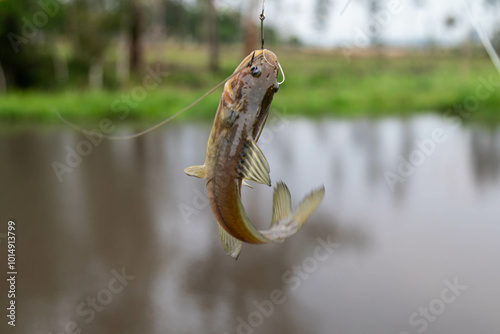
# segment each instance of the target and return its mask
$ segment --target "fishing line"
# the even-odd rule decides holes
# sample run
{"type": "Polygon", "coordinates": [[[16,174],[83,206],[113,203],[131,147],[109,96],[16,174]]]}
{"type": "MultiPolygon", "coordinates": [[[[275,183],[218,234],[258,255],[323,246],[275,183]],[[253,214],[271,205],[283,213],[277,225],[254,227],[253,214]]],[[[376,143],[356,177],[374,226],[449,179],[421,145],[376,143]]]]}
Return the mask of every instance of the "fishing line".
{"type": "MultiPolygon", "coordinates": [[[[266,0],[263,0],[262,9],[262,11],[259,17],[261,21],[261,48],[263,51],[263,56],[265,60],[269,65],[273,66],[267,59],[265,55],[264,42],[265,41],[264,36],[264,24],[265,16],[264,14],[265,10],[265,6],[266,0]]],[[[280,85],[285,82],[285,75],[283,70],[279,61],[278,60],[278,65],[283,78],[283,80],[282,81],[277,84],[280,85]]]]}
{"type": "Polygon", "coordinates": [[[472,25],[476,31],[481,41],[498,72],[500,72],[500,59],[494,47],[493,46],[491,41],[481,28],[478,22],[475,20],[469,7],[465,0],[461,0],[467,12],[467,14],[472,25]]]}
{"type": "Polygon", "coordinates": [[[261,49],[264,50],[264,23],[265,17],[264,13],[265,9],[265,4],[266,0],[263,0],[262,9],[262,11],[259,17],[261,21],[261,49]]]}
{"type": "MultiPolygon", "coordinates": [[[[173,119],[177,117],[191,108],[197,104],[224,84],[233,77],[239,73],[247,67],[243,67],[237,71],[227,78],[218,84],[206,93],[189,105],[175,114],[166,119],[159,123],[147,129],[137,133],[131,135],[121,136],[111,136],[103,135],[103,139],[104,138],[111,140],[124,140],[136,138],[146,134],[164,125],[173,119]]],[[[63,118],[61,114],[56,110],[54,111],[61,120],[62,121],[71,127],[80,132],[86,131],[86,130],[73,123],[63,118]]]]}
{"type": "MultiPolygon", "coordinates": [[[[110,140],[122,140],[133,139],[149,133],[150,132],[164,125],[188,110],[197,104],[212,93],[229,80],[247,67],[243,67],[221,82],[199,98],[192,103],[175,114],[171,116],[159,123],[147,129],[137,133],[131,135],[121,136],[111,136],[103,135],[103,138],[110,140]]],[[[265,56],[264,43],[264,23],[265,17],[264,13],[266,0],[263,0],[262,11],[259,17],[261,21],[261,48],[263,51],[263,56],[266,61],[271,65],[265,56]]],[[[54,110],[58,117],[65,123],[78,131],[83,133],[84,129],[73,123],[63,118],[59,111],[54,110]]],[[[285,75],[280,63],[278,61],[278,65],[283,77],[282,81],[278,83],[280,85],[285,82],[285,75]]],[[[254,60],[255,52],[252,59],[249,63],[250,66],[254,60]]]]}

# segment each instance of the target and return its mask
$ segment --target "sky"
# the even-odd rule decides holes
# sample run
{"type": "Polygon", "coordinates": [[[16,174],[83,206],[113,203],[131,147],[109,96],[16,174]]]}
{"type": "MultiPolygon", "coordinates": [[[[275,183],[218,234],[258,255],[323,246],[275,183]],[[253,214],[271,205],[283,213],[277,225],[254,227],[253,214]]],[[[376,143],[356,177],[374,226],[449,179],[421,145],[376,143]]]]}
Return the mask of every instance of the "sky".
{"type": "MultiPolygon", "coordinates": [[[[325,14],[326,22],[324,29],[317,29],[316,24],[315,6],[316,0],[266,0],[266,17],[265,24],[276,28],[283,37],[298,36],[304,44],[313,46],[332,47],[344,45],[361,46],[370,31],[367,9],[362,0],[330,0],[333,4],[325,14]]],[[[441,44],[452,45],[462,42],[471,34],[472,26],[462,0],[421,0],[425,4],[421,7],[416,7],[413,0],[382,0],[383,6],[376,27],[380,32],[380,37],[386,44],[422,44],[430,41],[441,44]],[[456,17],[457,23],[453,29],[448,29],[444,23],[447,16],[456,17]]],[[[477,20],[484,31],[491,36],[497,23],[500,24],[500,5],[496,12],[484,9],[483,0],[465,0],[471,10],[472,16],[477,20]]],[[[228,7],[246,12],[250,0],[244,2],[240,0],[216,0],[219,9],[228,7]]],[[[254,0],[257,5],[252,11],[256,13],[256,22],[261,8],[260,0],[254,0]]]]}

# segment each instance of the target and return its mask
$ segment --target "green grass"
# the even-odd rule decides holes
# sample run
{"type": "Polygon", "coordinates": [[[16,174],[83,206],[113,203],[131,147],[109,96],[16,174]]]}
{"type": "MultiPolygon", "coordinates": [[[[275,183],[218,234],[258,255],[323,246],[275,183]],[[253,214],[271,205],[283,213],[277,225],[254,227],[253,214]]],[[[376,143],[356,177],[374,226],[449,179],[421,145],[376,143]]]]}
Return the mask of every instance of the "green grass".
{"type": "MultiPolygon", "coordinates": [[[[343,117],[358,117],[407,116],[425,112],[442,112],[462,103],[469,96],[474,96],[479,83],[478,78],[493,75],[496,82],[500,82],[500,77],[487,57],[480,54],[469,60],[450,55],[411,55],[390,58],[378,57],[368,57],[356,58],[349,62],[340,54],[278,49],[277,53],[286,74],[286,80],[275,97],[273,107],[291,114],[314,117],[324,116],[343,117]]],[[[221,61],[222,67],[221,74],[212,74],[206,70],[204,49],[192,47],[156,51],[147,56],[149,62],[160,61],[169,68],[169,74],[158,88],[148,92],[147,97],[131,109],[125,120],[138,120],[154,121],[165,118],[185,107],[231,73],[242,59],[240,50],[224,50],[221,61]]],[[[142,81],[138,80],[118,90],[95,91],[70,89],[59,91],[38,91],[12,92],[0,97],[0,121],[58,121],[53,111],[58,110],[65,118],[81,121],[93,121],[106,117],[116,117],[122,114],[112,111],[113,102],[132,91],[142,81]]],[[[481,102],[478,109],[471,113],[470,120],[485,122],[500,122],[500,88],[486,100],[481,102]]],[[[222,88],[180,117],[184,119],[213,119],[222,88]]]]}

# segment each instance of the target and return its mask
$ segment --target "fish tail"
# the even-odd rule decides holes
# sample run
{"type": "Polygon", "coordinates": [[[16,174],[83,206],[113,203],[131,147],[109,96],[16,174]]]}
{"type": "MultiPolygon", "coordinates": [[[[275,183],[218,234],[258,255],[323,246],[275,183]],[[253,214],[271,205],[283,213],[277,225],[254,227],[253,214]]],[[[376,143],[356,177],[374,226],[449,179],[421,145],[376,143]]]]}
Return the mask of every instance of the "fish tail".
{"type": "Polygon", "coordinates": [[[324,196],[325,191],[324,187],[314,190],[305,197],[294,212],[292,212],[291,198],[290,191],[284,182],[278,182],[278,183],[274,190],[273,203],[273,212],[272,221],[269,229],[265,231],[260,231],[265,237],[271,241],[278,242],[282,242],[287,238],[298,232],[307,220],[319,206],[324,196]]]}

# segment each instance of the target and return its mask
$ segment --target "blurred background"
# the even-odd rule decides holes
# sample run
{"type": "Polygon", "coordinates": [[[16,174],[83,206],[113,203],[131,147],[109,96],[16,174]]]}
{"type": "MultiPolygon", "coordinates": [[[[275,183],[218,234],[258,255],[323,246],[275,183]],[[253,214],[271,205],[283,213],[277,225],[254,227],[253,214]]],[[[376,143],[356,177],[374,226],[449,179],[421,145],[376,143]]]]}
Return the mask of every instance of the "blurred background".
{"type": "MultiPolygon", "coordinates": [[[[265,45],[278,56],[287,78],[274,98],[271,112],[259,143],[270,164],[273,186],[279,179],[288,184],[295,205],[310,190],[323,184],[327,190],[323,204],[299,233],[283,244],[257,246],[245,245],[237,262],[226,256],[218,240],[216,223],[207,201],[204,181],[184,176],[183,168],[203,163],[208,135],[220,96],[220,89],[162,128],[135,140],[107,141],[101,135],[123,135],[138,132],[176,113],[226,78],[249,52],[260,47],[260,1],[224,0],[39,0],[0,0],[0,245],[2,269],[7,267],[7,221],[16,222],[17,280],[17,320],[15,329],[2,320],[2,333],[377,333],[499,333],[500,269],[500,76],[483,44],[486,36],[497,53],[500,49],[500,1],[356,0],[266,0],[265,45]],[[83,134],[64,123],[57,114],[87,130],[83,134]]],[[[267,227],[272,211],[272,189],[259,185],[242,193],[247,213],[258,228],[267,227]]],[[[2,305],[8,305],[6,280],[0,283],[2,305]]]]}

